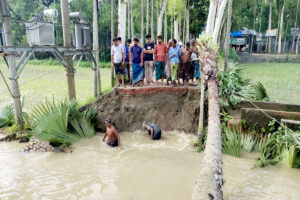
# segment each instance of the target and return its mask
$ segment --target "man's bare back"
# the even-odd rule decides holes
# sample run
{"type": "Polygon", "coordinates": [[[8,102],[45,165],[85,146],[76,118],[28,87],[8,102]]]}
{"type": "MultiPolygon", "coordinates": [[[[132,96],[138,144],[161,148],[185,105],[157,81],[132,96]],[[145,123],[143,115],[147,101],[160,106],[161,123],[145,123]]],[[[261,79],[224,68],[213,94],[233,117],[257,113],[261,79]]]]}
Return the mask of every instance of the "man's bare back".
{"type": "Polygon", "coordinates": [[[111,121],[107,121],[107,120],[105,121],[106,127],[106,132],[103,138],[103,141],[105,141],[105,138],[108,137],[108,139],[107,144],[113,147],[120,146],[120,138],[118,133],[115,128],[111,123],[111,121]]]}

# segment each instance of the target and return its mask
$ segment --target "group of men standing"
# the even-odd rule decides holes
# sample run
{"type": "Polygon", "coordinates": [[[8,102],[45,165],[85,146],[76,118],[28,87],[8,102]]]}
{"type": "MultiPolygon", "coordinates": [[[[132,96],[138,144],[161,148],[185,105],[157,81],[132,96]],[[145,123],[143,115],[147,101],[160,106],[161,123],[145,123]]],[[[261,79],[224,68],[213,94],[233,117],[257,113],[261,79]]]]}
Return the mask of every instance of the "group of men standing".
{"type": "Polygon", "coordinates": [[[114,44],[111,48],[111,57],[112,69],[114,69],[116,74],[116,83],[118,87],[120,85],[119,76],[121,76],[122,84],[125,87],[125,81],[124,74],[133,86],[143,86],[145,77],[146,84],[151,85],[153,84],[153,74],[155,70],[155,78],[157,86],[160,79],[162,84],[168,85],[170,81],[175,86],[176,84],[193,85],[195,78],[200,79],[200,67],[197,59],[198,55],[198,50],[196,46],[196,43],[193,39],[191,45],[189,42],[183,47],[174,39],[169,41],[168,46],[162,42],[162,36],[157,36],[157,44],[154,44],[151,39],[151,35],[149,33],[146,37],[146,42],[143,48],[139,45],[139,39],[134,37],[133,46],[131,39],[128,39],[125,48],[121,43],[121,37],[113,39],[114,44]],[[168,79],[165,83],[164,79],[168,79]]]}

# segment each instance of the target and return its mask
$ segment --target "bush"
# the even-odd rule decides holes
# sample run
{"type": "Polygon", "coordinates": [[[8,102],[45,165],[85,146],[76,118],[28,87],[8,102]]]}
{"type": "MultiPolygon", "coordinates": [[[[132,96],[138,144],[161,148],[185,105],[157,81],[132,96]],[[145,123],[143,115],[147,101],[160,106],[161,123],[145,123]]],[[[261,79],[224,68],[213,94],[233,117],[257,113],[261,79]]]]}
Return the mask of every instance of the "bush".
{"type": "MultiPolygon", "coordinates": [[[[230,61],[236,62],[240,61],[240,57],[239,56],[234,49],[235,48],[230,48],[229,51],[229,57],[228,57],[230,61]]],[[[225,49],[222,49],[220,52],[220,56],[223,60],[225,57],[225,49]]]]}
{"type": "Polygon", "coordinates": [[[8,104],[0,108],[0,128],[11,126],[15,123],[14,114],[14,109],[13,104],[8,104]]]}
{"type": "Polygon", "coordinates": [[[231,131],[230,129],[226,128],[225,128],[222,134],[222,149],[223,153],[231,155],[236,157],[240,157],[240,152],[243,146],[241,140],[241,134],[239,134],[235,131],[231,131]]]}
{"type": "Polygon", "coordinates": [[[78,106],[77,102],[73,101],[70,103],[63,101],[58,104],[46,100],[46,102],[41,104],[37,106],[33,109],[33,117],[36,127],[32,130],[32,134],[36,137],[42,141],[46,141],[50,142],[53,146],[70,146],[82,138],[87,137],[91,137],[95,135],[95,131],[93,123],[97,114],[97,109],[91,108],[83,113],[78,111],[78,106]]]}
{"type": "Polygon", "coordinates": [[[261,100],[268,101],[269,97],[265,88],[260,82],[255,84],[251,83],[249,79],[245,79],[243,76],[243,70],[242,66],[236,63],[230,63],[226,72],[220,71],[218,74],[218,78],[220,81],[219,87],[220,103],[225,107],[230,106],[231,108],[235,108],[236,104],[245,99],[256,100],[261,100]]]}

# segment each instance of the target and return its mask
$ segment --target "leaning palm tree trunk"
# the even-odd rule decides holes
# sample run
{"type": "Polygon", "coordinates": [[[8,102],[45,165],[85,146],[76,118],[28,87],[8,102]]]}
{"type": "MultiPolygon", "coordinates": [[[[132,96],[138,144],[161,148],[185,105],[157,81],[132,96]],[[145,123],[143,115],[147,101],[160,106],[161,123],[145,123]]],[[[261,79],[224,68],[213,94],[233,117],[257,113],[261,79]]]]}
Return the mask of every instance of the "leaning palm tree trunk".
{"type": "Polygon", "coordinates": [[[217,75],[217,59],[218,55],[217,50],[214,50],[209,47],[208,41],[201,41],[201,43],[197,45],[200,46],[201,51],[200,58],[200,65],[204,74],[204,78],[207,82],[208,88],[208,131],[206,144],[204,153],[204,157],[202,163],[199,176],[192,196],[192,200],[213,199],[222,199],[222,188],[223,184],[222,169],[222,151],[221,138],[220,115],[220,109],[218,92],[217,75]]]}

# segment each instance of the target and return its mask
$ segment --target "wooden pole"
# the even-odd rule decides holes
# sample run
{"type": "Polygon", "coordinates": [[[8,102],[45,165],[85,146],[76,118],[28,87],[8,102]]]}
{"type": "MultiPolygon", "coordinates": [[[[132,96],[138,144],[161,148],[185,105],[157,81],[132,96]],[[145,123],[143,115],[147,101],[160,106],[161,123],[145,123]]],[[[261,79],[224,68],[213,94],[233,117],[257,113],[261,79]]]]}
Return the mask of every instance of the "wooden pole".
{"type": "Polygon", "coordinates": [[[101,81],[100,76],[99,57],[99,49],[98,30],[98,10],[97,12],[98,4],[98,0],[93,0],[93,50],[95,51],[94,58],[95,56],[96,66],[94,63],[94,70],[93,68],[94,78],[94,96],[97,97],[101,92],[101,81]]]}
{"type": "MultiPolygon", "coordinates": [[[[61,0],[61,8],[62,22],[63,34],[64,46],[67,47],[71,47],[71,37],[70,28],[69,11],[69,7],[68,0],[61,0]]],[[[74,70],[73,65],[72,56],[65,56],[65,58],[68,63],[71,67],[66,67],[66,72],[68,87],[68,91],[69,101],[76,99],[75,83],[74,76],[74,70]]]]}
{"type": "MultiPolygon", "coordinates": [[[[15,79],[17,73],[15,61],[15,56],[11,53],[8,57],[8,61],[9,69],[11,84],[11,90],[14,103],[14,108],[15,118],[16,124],[22,127],[23,127],[22,107],[21,105],[20,94],[20,90],[19,88],[17,79],[15,79]]],[[[3,26],[6,46],[13,46],[13,44],[11,35],[11,31],[10,18],[7,8],[7,1],[5,0],[1,0],[1,7],[3,23],[3,26]]]]}

